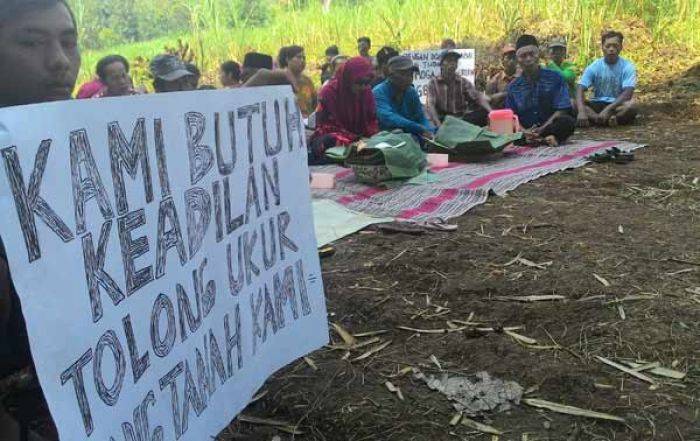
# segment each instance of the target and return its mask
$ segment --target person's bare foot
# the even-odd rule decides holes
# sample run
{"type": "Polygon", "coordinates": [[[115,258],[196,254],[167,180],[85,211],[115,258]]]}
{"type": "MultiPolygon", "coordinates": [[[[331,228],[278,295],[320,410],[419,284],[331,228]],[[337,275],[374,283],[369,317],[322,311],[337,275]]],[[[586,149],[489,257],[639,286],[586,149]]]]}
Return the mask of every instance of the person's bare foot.
{"type": "Polygon", "coordinates": [[[549,146],[552,147],[557,147],[560,145],[559,144],[555,136],[553,135],[549,135],[544,138],[545,143],[549,146]]]}

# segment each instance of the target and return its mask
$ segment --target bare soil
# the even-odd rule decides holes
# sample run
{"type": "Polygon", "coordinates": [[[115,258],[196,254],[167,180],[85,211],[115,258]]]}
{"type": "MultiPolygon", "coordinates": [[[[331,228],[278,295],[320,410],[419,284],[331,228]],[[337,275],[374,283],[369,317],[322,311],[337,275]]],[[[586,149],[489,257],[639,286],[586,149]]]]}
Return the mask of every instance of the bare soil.
{"type": "MultiPolygon", "coordinates": [[[[585,130],[577,134],[580,138],[621,139],[647,144],[630,164],[597,164],[549,176],[521,187],[504,198],[495,197],[454,221],[460,228],[455,232],[414,236],[365,231],[336,243],[337,254],[322,261],[330,318],[353,334],[384,330],[377,342],[352,351],[323,348],[274,375],[263,388],[264,395],[245,410],[244,415],[283,421],[304,434],[292,435],[273,427],[236,421],[218,438],[222,440],[354,440],[489,440],[491,436],[461,425],[450,426],[455,411],[445,396],[429,389],[404,368],[420,368],[424,373],[440,374],[440,367],[451,375],[472,375],[480,371],[524,386],[528,396],[624,417],[626,424],[565,415],[536,409],[523,403],[507,412],[475,418],[504,432],[500,440],[700,440],[700,181],[700,108],[696,87],[670,91],[661,89],[646,96],[643,114],[635,127],[585,130]],[[682,381],[650,375],[659,383],[656,387],[598,361],[597,355],[611,360],[656,362],[688,374],[682,381]],[[479,322],[497,332],[464,331],[425,335],[399,328],[448,329],[457,321],[479,322]],[[523,303],[498,300],[498,296],[561,295],[564,301],[523,303]],[[528,348],[501,330],[513,326],[524,327],[516,332],[538,341],[528,348]],[[387,341],[390,345],[360,361],[352,360],[387,341]],[[386,387],[387,380],[402,391],[403,401],[386,387]],[[512,263],[518,255],[527,261],[512,263]]],[[[343,345],[340,335],[329,327],[333,345],[343,345]]],[[[362,343],[375,336],[358,338],[362,343]]]]}

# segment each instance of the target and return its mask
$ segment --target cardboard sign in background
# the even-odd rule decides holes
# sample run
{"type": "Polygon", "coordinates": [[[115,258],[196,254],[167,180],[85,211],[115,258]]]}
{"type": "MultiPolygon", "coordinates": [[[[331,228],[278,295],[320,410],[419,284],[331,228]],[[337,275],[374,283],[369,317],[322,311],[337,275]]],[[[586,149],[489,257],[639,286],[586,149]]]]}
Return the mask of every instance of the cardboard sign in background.
{"type": "Polygon", "coordinates": [[[229,91],[194,92],[45,104],[0,110],[0,230],[26,321],[37,373],[62,440],[162,441],[210,439],[226,426],[274,371],[328,342],[326,309],[313,224],[303,126],[290,87],[272,87],[229,91]]]}
{"type": "MultiPolygon", "coordinates": [[[[426,50],[424,51],[413,51],[405,52],[404,55],[409,56],[421,71],[414,76],[414,85],[419,94],[421,101],[425,104],[427,95],[427,91],[429,80],[440,74],[440,55],[444,50],[426,50]]],[[[475,49],[456,49],[452,50],[459,53],[463,56],[459,59],[458,66],[458,74],[468,79],[473,83],[475,78],[475,49]]]]}

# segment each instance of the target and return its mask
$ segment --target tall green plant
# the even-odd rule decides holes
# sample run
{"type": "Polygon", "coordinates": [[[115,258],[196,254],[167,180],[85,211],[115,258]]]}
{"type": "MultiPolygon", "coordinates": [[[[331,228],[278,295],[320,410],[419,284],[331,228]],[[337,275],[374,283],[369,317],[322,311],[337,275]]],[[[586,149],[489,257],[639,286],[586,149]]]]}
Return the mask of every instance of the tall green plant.
{"type": "MultiPolygon", "coordinates": [[[[600,54],[599,34],[604,29],[617,28],[626,33],[626,54],[638,63],[643,77],[671,64],[669,53],[678,53],[681,65],[687,65],[700,57],[700,0],[491,0],[486,2],[479,0],[334,0],[329,12],[324,14],[320,1],[298,2],[291,0],[171,0],[169,8],[156,7],[156,0],[134,0],[139,7],[138,26],[147,21],[150,32],[162,32],[167,38],[143,44],[122,46],[88,54],[85,65],[89,68],[100,53],[122,51],[127,55],[143,55],[148,57],[162,51],[163,43],[184,35],[198,53],[198,61],[204,70],[213,72],[222,60],[231,58],[240,60],[245,52],[253,49],[275,55],[280,46],[296,43],[305,47],[312,72],[316,60],[320,61],[325,47],[331,44],[339,45],[343,53],[356,54],[356,37],[367,34],[373,39],[375,50],[386,43],[403,49],[435,47],[442,38],[448,37],[467,42],[489,42],[493,45],[514,38],[521,32],[530,31],[544,38],[556,34],[568,37],[570,55],[580,66],[600,54]]],[[[98,30],[95,5],[107,5],[118,0],[72,0],[85,35],[92,35],[98,30]]],[[[121,35],[121,26],[109,26],[121,35]]],[[[147,31],[140,28],[140,34],[145,35],[147,31]]],[[[123,37],[122,42],[132,41],[123,37]]]]}

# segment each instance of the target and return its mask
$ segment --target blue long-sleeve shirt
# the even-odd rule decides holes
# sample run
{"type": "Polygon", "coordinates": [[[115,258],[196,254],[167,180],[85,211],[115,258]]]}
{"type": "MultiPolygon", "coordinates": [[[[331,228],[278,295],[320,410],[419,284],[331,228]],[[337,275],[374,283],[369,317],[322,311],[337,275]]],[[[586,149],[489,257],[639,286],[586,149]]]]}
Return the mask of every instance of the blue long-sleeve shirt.
{"type": "Polygon", "coordinates": [[[379,122],[379,126],[381,130],[389,130],[400,129],[405,132],[420,135],[426,132],[434,132],[434,129],[428,121],[418,94],[415,88],[411,86],[404,93],[400,102],[395,101],[396,90],[389,80],[385,80],[373,89],[377,108],[377,115],[379,122]]]}

